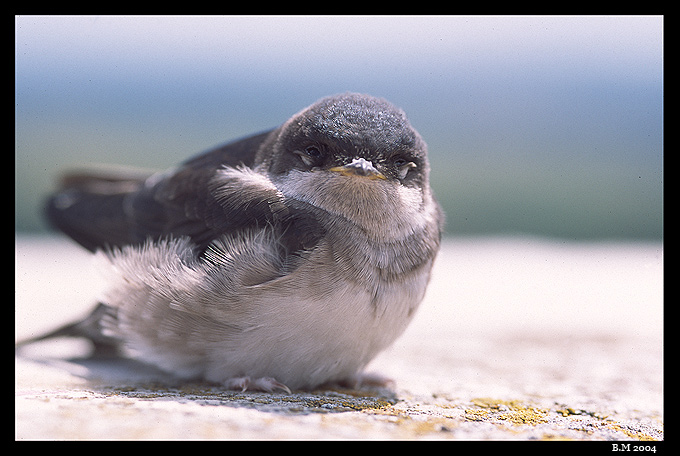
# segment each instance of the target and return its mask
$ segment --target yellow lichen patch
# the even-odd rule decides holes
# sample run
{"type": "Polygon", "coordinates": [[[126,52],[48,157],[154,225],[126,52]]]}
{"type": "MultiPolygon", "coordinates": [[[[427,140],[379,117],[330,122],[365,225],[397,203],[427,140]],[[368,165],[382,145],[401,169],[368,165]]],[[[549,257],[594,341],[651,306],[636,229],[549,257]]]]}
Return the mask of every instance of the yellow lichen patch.
{"type": "Polygon", "coordinates": [[[465,412],[465,419],[469,421],[482,421],[486,420],[489,414],[490,413],[486,410],[466,409],[465,412]]]}
{"type": "Polygon", "coordinates": [[[491,409],[502,410],[507,408],[514,409],[512,408],[524,407],[520,401],[510,401],[488,398],[475,398],[470,401],[478,407],[491,409]]]}
{"type": "Polygon", "coordinates": [[[629,429],[618,424],[611,424],[607,426],[610,429],[624,433],[627,436],[634,439],[642,441],[656,441],[658,440],[642,432],[636,432],[629,429]]]}
{"type": "Polygon", "coordinates": [[[518,425],[535,425],[547,422],[547,412],[533,407],[528,406],[519,401],[510,401],[487,398],[474,398],[471,402],[482,409],[476,412],[474,410],[466,410],[466,419],[480,421],[489,419],[506,421],[518,425]],[[490,414],[489,411],[497,411],[502,413],[494,413],[490,414]]]}
{"type": "Polygon", "coordinates": [[[579,411],[569,407],[567,407],[563,409],[558,409],[555,411],[565,417],[572,415],[580,415],[579,411]]]}
{"type": "Polygon", "coordinates": [[[508,413],[502,414],[497,417],[497,419],[506,420],[518,425],[535,425],[547,422],[547,413],[541,410],[528,407],[526,408],[514,410],[508,413]]]}
{"type": "Polygon", "coordinates": [[[556,409],[555,411],[565,417],[577,415],[578,416],[589,416],[597,419],[604,420],[607,418],[607,415],[602,415],[596,412],[592,412],[584,410],[571,408],[572,407],[564,407],[566,408],[556,409]]]}

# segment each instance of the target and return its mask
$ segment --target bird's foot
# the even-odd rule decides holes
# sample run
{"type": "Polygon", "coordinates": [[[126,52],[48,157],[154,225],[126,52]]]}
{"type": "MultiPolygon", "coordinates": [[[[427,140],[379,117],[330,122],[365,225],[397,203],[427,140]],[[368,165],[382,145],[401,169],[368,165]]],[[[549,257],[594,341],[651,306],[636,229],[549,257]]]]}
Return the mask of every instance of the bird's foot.
{"type": "Polygon", "coordinates": [[[289,394],[291,394],[291,390],[284,384],[279,382],[273,378],[269,377],[253,378],[246,376],[240,377],[231,378],[223,382],[225,387],[232,390],[240,390],[241,392],[250,391],[262,391],[271,393],[280,390],[289,394]]]}
{"type": "Polygon", "coordinates": [[[336,385],[343,388],[358,389],[363,387],[370,388],[391,388],[395,386],[394,380],[385,376],[375,373],[359,373],[348,378],[331,383],[330,385],[336,385]]]}

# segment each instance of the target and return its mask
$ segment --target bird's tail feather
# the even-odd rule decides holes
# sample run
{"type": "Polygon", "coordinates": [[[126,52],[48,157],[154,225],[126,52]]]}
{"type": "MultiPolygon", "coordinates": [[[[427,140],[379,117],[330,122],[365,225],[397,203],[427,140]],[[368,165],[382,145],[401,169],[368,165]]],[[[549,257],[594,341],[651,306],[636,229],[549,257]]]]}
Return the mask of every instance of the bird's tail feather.
{"type": "Polygon", "coordinates": [[[89,314],[82,319],[62,326],[56,329],[43,334],[19,341],[15,345],[15,349],[18,350],[26,346],[37,342],[64,337],[79,338],[85,338],[92,342],[94,349],[94,354],[99,356],[106,355],[118,354],[120,349],[121,343],[120,339],[106,334],[104,329],[106,325],[106,319],[115,319],[115,309],[100,302],[89,314]]]}

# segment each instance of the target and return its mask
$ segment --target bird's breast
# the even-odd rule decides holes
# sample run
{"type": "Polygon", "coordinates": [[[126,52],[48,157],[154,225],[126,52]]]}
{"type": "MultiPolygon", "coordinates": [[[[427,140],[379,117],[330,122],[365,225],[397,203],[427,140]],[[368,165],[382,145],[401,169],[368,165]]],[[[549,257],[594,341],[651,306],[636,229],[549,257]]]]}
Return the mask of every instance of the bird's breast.
{"type": "Polygon", "coordinates": [[[343,269],[348,263],[331,261],[334,257],[333,249],[321,245],[317,252],[293,274],[254,288],[250,300],[258,310],[237,339],[242,349],[237,354],[232,348],[218,353],[230,353],[229,358],[215,364],[230,366],[229,371],[240,369],[253,375],[272,376],[292,388],[313,386],[329,381],[350,377],[363,369],[368,362],[397,338],[408,325],[424,294],[429,275],[429,268],[411,272],[400,281],[380,279],[378,270],[369,279],[357,280],[355,272],[343,269]]]}

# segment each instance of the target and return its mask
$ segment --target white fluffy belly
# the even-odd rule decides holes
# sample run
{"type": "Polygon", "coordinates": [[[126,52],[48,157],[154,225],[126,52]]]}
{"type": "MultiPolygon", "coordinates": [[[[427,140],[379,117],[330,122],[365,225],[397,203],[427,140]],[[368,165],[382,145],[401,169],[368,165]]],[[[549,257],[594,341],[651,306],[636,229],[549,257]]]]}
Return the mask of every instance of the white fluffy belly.
{"type": "Polygon", "coordinates": [[[112,262],[122,275],[108,302],[118,309],[118,324],[115,329],[138,357],[181,377],[202,377],[210,381],[227,384],[235,377],[271,377],[293,389],[310,388],[323,383],[347,379],[359,373],[371,359],[403,332],[423,296],[429,273],[429,266],[391,283],[373,279],[368,282],[342,279],[341,265],[324,258],[330,251],[319,250],[293,273],[258,285],[243,286],[216,272],[214,268],[192,260],[180,245],[148,248],[142,262],[132,259],[142,251],[130,251],[112,262]],[[151,250],[166,249],[151,256],[151,250]],[[154,265],[148,258],[160,259],[154,265]],[[135,266],[144,264],[144,272],[135,266]]]}

